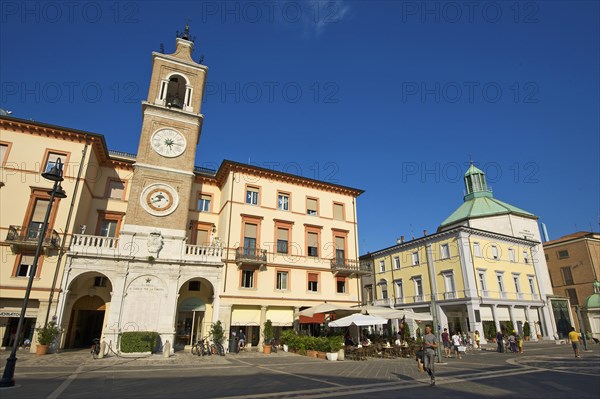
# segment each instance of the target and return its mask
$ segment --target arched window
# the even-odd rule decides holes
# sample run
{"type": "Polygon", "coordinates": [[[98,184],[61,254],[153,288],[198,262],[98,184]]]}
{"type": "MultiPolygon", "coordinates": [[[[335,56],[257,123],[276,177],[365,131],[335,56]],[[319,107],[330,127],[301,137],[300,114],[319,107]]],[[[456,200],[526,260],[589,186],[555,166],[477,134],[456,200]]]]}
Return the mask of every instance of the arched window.
{"type": "Polygon", "coordinates": [[[186,79],[179,75],[172,75],[169,79],[166,88],[166,106],[180,109],[184,109],[185,101],[187,100],[186,95],[186,79]]]}

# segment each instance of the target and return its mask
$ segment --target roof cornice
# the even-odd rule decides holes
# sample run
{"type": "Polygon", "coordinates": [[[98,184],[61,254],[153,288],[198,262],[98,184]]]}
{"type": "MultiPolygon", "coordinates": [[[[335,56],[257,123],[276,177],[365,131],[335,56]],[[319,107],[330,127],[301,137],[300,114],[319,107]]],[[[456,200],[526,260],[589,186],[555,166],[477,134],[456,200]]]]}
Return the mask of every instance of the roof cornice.
{"type": "Polygon", "coordinates": [[[241,163],[229,160],[224,160],[218,170],[216,176],[218,183],[222,187],[225,182],[229,172],[235,172],[246,173],[270,180],[275,180],[319,189],[357,197],[362,194],[364,190],[353,188],[295,175],[288,173],[241,163]]]}
{"type": "Polygon", "coordinates": [[[425,245],[433,241],[437,241],[441,238],[448,236],[457,236],[461,233],[466,233],[470,235],[475,235],[488,238],[497,239],[524,245],[534,246],[541,243],[538,241],[525,239],[479,229],[463,226],[459,226],[423,237],[391,246],[377,251],[366,254],[360,256],[360,258],[368,258],[397,252],[403,250],[425,245]]]}

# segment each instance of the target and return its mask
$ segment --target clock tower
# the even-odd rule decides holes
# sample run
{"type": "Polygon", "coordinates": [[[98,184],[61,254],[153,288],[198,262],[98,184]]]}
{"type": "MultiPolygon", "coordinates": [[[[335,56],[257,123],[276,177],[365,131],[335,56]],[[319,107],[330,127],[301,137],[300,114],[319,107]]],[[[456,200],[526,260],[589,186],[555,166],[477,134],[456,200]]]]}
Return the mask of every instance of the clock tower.
{"type": "Polygon", "coordinates": [[[188,211],[194,178],[194,168],[197,145],[199,141],[203,119],[201,107],[208,68],[195,62],[192,57],[194,43],[189,34],[189,26],[176,40],[176,51],[171,54],[152,52],[153,64],[152,73],[147,100],[142,102],[143,119],[139,145],[136,158],[126,215],[126,222],[121,231],[121,236],[133,235],[136,241],[142,239],[171,238],[177,241],[185,240],[188,211]]]}

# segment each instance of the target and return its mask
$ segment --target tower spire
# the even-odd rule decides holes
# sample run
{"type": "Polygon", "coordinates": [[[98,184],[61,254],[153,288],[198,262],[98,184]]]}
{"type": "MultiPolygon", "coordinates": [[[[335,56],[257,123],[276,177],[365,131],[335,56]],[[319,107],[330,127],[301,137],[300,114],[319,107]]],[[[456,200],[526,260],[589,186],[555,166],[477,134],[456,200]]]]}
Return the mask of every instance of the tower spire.
{"type": "Polygon", "coordinates": [[[196,40],[195,36],[190,36],[189,32],[190,28],[189,26],[190,18],[186,19],[186,24],[183,32],[176,31],[176,37],[193,42],[196,40]]]}

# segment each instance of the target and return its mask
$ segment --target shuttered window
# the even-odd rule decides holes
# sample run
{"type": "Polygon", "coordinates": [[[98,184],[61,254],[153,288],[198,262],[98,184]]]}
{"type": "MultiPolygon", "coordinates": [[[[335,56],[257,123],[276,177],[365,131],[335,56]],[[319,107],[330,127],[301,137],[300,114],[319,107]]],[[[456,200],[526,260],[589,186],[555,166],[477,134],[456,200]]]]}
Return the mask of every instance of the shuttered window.
{"type": "Polygon", "coordinates": [[[201,194],[198,200],[197,206],[197,210],[201,212],[210,212],[211,195],[201,194]]]}
{"type": "Polygon", "coordinates": [[[316,273],[308,273],[308,291],[317,292],[318,292],[318,274],[316,273]]]}
{"type": "Polygon", "coordinates": [[[307,215],[317,216],[317,199],[312,198],[308,198],[307,201],[307,215]]]}
{"type": "Polygon", "coordinates": [[[317,257],[318,255],[318,234],[309,232],[307,235],[307,255],[310,256],[317,257]]]}
{"type": "Polygon", "coordinates": [[[343,237],[337,237],[336,235],[335,239],[336,253],[336,260],[343,262],[345,258],[345,238],[343,237]]]}
{"type": "Polygon", "coordinates": [[[209,234],[208,230],[197,230],[196,233],[196,240],[195,245],[207,245],[209,242],[209,234]]]}
{"type": "Polygon", "coordinates": [[[108,198],[115,199],[122,199],[123,197],[125,185],[124,182],[116,180],[111,180],[109,183],[108,194],[108,198]]]}
{"type": "Polygon", "coordinates": [[[288,236],[289,230],[285,228],[277,228],[277,252],[287,254],[288,252],[288,236]]]}
{"type": "Polygon", "coordinates": [[[333,210],[333,218],[336,220],[344,220],[344,208],[343,204],[340,204],[334,203],[333,210]]]}

